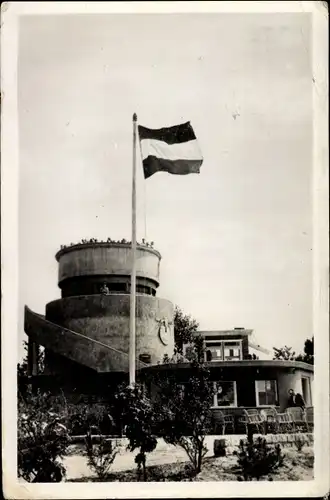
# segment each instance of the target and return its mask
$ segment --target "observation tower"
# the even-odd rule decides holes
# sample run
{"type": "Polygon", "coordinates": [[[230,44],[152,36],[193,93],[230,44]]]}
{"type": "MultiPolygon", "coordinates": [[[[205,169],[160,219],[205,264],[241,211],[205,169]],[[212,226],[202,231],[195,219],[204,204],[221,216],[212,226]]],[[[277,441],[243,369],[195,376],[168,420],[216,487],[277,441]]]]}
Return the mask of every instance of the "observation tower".
{"type": "MultiPolygon", "coordinates": [[[[30,351],[34,373],[36,369],[36,361],[33,355],[33,346],[40,345],[45,348],[45,374],[64,374],[80,365],[99,373],[119,372],[128,373],[129,364],[130,290],[131,283],[132,253],[131,244],[125,241],[89,242],[84,242],[61,248],[55,256],[58,263],[58,285],[61,291],[61,298],[47,303],[45,309],[45,315],[38,314],[25,306],[25,331],[29,338],[30,351]]],[[[174,348],[173,304],[167,300],[157,297],[159,281],[161,254],[148,244],[138,244],[136,251],[136,369],[151,365],[162,364],[165,355],[172,356],[174,348]]]]}

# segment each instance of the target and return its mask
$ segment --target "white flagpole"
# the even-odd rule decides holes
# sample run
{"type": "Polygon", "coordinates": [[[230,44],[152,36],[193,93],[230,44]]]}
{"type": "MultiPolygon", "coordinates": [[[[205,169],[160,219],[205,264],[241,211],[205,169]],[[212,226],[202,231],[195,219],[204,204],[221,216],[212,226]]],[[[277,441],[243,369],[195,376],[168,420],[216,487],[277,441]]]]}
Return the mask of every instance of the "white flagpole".
{"type": "Polygon", "coordinates": [[[131,244],[132,262],[131,279],[130,302],[130,331],[129,354],[129,383],[131,387],[135,384],[135,380],[136,336],[135,328],[136,330],[136,147],[137,125],[137,116],[135,112],[133,115],[133,158],[132,181],[132,240],[131,244]]]}

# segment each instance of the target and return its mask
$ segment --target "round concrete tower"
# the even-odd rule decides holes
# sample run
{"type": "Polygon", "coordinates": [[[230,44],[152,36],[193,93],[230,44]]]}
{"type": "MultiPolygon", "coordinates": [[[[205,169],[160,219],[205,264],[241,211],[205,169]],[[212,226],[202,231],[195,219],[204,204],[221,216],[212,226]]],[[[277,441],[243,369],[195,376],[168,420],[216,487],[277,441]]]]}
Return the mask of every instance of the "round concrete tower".
{"type": "MultiPolygon", "coordinates": [[[[132,264],[132,251],[129,243],[103,242],[77,244],[63,248],[55,255],[59,264],[58,275],[58,285],[61,290],[61,298],[47,304],[45,318],[27,309],[26,313],[26,331],[35,337],[36,342],[46,347],[46,370],[54,371],[50,365],[53,355],[59,354],[86,365],[100,372],[128,371],[129,332],[130,314],[130,276],[132,264]],[[36,328],[39,332],[36,338],[36,328]]],[[[149,246],[138,245],[136,253],[136,359],[149,364],[162,363],[165,353],[169,356],[173,355],[174,345],[173,303],[155,296],[159,285],[160,253],[149,246]]]]}

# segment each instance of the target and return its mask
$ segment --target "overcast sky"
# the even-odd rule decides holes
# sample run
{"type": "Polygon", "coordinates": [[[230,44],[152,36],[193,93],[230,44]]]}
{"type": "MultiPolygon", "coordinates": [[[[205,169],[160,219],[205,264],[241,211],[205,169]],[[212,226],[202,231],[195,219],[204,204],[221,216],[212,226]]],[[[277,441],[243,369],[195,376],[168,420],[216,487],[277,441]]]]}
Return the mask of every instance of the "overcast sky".
{"type": "Polygon", "coordinates": [[[158,173],[144,182],[140,160],[138,164],[138,238],[147,237],[162,254],[160,297],[167,298],[197,319],[202,329],[222,329],[240,326],[254,329],[258,342],[267,347],[289,345],[302,351],[305,338],[312,336],[312,84],[310,42],[310,18],[308,14],[271,14],[86,15],[25,17],[20,25],[18,72],[20,183],[19,227],[20,275],[19,319],[21,340],[23,336],[23,304],[42,314],[46,303],[59,297],[55,254],[61,245],[87,238],[130,238],[131,226],[132,113],[136,111],[140,124],[152,128],[174,125],[190,120],[200,144],[204,159],[200,175],[180,176],[158,173]]]}

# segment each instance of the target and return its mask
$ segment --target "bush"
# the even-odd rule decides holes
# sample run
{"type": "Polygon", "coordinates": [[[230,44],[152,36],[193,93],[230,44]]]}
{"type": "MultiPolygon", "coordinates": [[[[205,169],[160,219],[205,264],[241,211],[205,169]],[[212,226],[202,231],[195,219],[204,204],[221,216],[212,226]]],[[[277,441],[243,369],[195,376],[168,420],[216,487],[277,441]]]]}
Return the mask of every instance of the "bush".
{"type": "Polygon", "coordinates": [[[139,448],[139,452],[135,459],[137,466],[139,480],[141,476],[141,472],[143,472],[143,480],[146,481],[146,454],[153,451],[156,447],[157,443],[157,439],[154,433],[155,425],[155,416],[153,407],[149,399],[144,392],[141,386],[135,384],[134,388],[121,386],[115,396],[117,404],[117,410],[120,412],[122,423],[126,428],[125,432],[129,442],[128,448],[131,452],[139,448]]]}
{"type": "Polygon", "coordinates": [[[107,406],[99,403],[89,404],[82,403],[84,404],[70,404],[66,406],[67,424],[70,435],[86,435],[90,428],[94,426],[99,429],[104,434],[109,434],[113,431],[113,427],[107,406]]]}
{"type": "Polygon", "coordinates": [[[305,444],[308,444],[308,440],[302,435],[298,435],[300,434],[294,436],[294,443],[298,451],[300,452],[303,448],[305,444]]]}
{"type": "Polygon", "coordinates": [[[283,458],[280,445],[278,444],[274,446],[267,445],[265,438],[258,437],[254,442],[241,440],[239,446],[239,451],[234,453],[238,455],[238,463],[239,467],[242,472],[245,482],[254,479],[259,480],[261,476],[267,475],[275,470],[283,464],[283,458]]]}
{"type": "Polygon", "coordinates": [[[158,394],[158,400],[156,404],[155,413],[158,419],[158,431],[167,443],[179,446],[183,448],[187,454],[192,464],[196,475],[201,471],[203,459],[208,450],[205,445],[205,437],[210,431],[212,424],[212,413],[211,409],[212,399],[214,392],[213,386],[209,379],[209,372],[202,363],[196,361],[191,364],[192,373],[188,381],[184,383],[183,387],[178,384],[175,377],[168,375],[168,377],[158,381],[161,390],[158,394]]]}
{"type": "Polygon", "coordinates": [[[96,401],[97,402],[76,402],[78,403],[67,402],[63,392],[62,395],[51,396],[52,406],[61,416],[62,414],[70,435],[74,436],[81,435],[86,435],[90,428],[94,426],[100,430],[102,434],[112,434],[115,430],[115,423],[111,415],[110,409],[110,405],[96,401]]]}
{"type": "Polygon", "coordinates": [[[112,440],[107,439],[100,433],[98,442],[93,444],[91,434],[89,430],[86,435],[85,441],[86,449],[88,460],[88,465],[97,475],[100,479],[104,479],[109,472],[112,464],[115,458],[118,451],[117,446],[113,444],[112,440]]]}
{"type": "Polygon", "coordinates": [[[51,411],[50,400],[49,395],[44,395],[39,392],[36,396],[29,395],[24,399],[20,398],[18,408],[18,476],[29,482],[59,482],[65,477],[66,471],[60,460],[65,456],[69,442],[69,438],[66,426],[62,424],[57,414],[51,411]]]}

